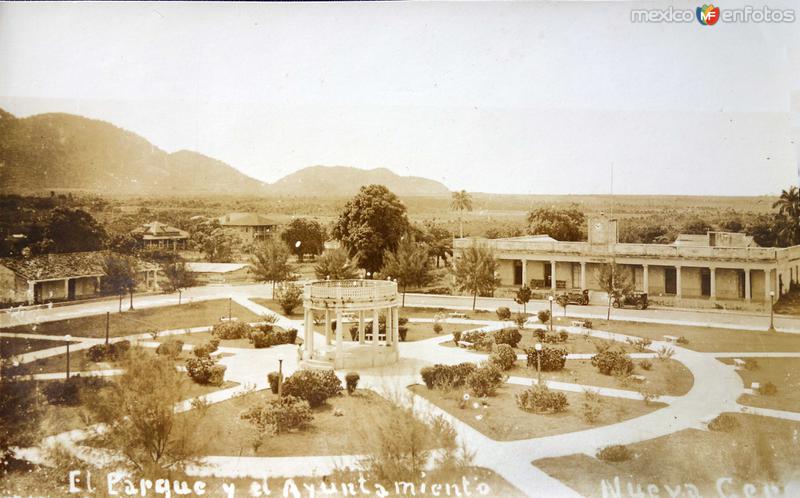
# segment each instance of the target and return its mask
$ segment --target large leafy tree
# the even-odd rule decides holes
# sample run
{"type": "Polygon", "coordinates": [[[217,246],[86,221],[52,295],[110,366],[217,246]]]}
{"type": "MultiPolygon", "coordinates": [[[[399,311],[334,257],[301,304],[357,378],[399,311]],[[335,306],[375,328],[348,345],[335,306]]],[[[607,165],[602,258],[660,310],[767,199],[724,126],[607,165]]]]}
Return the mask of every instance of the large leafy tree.
{"type": "Polygon", "coordinates": [[[473,207],[472,202],[472,198],[470,194],[464,190],[453,192],[451,196],[451,205],[450,203],[451,210],[458,212],[459,226],[459,237],[463,238],[463,211],[472,211],[473,207]]]}
{"type": "Polygon", "coordinates": [[[631,274],[629,269],[618,265],[614,262],[601,265],[597,272],[597,280],[600,288],[607,293],[608,297],[607,320],[610,320],[611,306],[613,298],[619,299],[635,290],[631,274]]]}
{"type": "Polygon", "coordinates": [[[188,379],[176,371],[174,363],[164,356],[146,354],[133,349],[124,364],[125,373],[108,387],[89,394],[86,405],[94,421],[105,425],[105,430],[96,435],[94,444],[123,457],[129,468],[139,475],[159,475],[169,471],[178,471],[198,455],[204,438],[197,437],[199,425],[205,412],[201,407],[180,414],[175,408],[186,396],[188,379]]]}
{"type": "Polygon", "coordinates": [[[477,296],[491,294],[500,283],[500,279],[497,275],[498,264],[491,249],[483,244],[476,243],[471,246],[467,247],[454,262],[453,274],[455,278],[455,285],[461,291],[470,293],[473,297],[473,310],[475,309],[477,296]]]}
{"type": "Polygon", "coordinates": [[[453,241],[451,233],[445,227],[431,223],[426,223],[423,238],[428,247],[428,253],[430,257],[435,258],[435,264],[438,269],[441,260],[446,266],[448,258],[452,256],[453,252],[453,241]]]}
{"type": "Polygon", "coordinates": [[[357,278],[358,273],[346,250],[340,248],[331,251],[327,251],[319,258],[314,268],[316,277],[320,279],[344,280],[357,278]]]}
{"type": "Polygon", "coordinates": [[[773,208],[777,208],[779,216],[777,226],[777,234],[783,245],[793,245],[800,244],[800,191],[797,187],[793,186],[786,190],[782,190],[781,194],[778,200],[773,204],[773,208]]]}
{"type": "Polygon", "coordinates": [[[421,287],[430,283],[433,279],[431,272],[430,261],[426,245],[416,242],[411,236],[406,236],[401,241],[394,252],[387,251],[384,257],[384,264],[381,270],[381,275],[396,279],[398,284],[402,289],[402,305],[404,306],[405,295],[408,287],[421,287]]]}
{"type": "Polygon", "coordinates": [[[290,253],[288,247],[282,242],[271,237],[256,247],[251,263],[252,267],[252,271],[257,281],[266,282],[271,282],[274,296],[276,283],[293,279],[293,269],[289,261],[290,253]]]}
{"type": "Polygon", "coordinates": [[[49,251],[58,253],[88,251],[94,251],[102,248],[106,237],[105,230],[90,214],[83,210],[58,207],[52,211],[44,231],[44,237],[49,243],[49,251]]]}
{"type": "Polygon", "coordinates": [[[584,214],[575,207],[568,208],[538,208],[529,212],[527,219],[528,223],[528,232],[531,234],[545,234],[559,241],[579,241],[584,238],[585,220],[584,214]]]}
{"type": "Polygon", "coordinates": [[[183,289],[194,286],[196,284],[196,280],[193,274],[189,270],[183,260],[177,260],[177,261],[165,263],[163,266],[163,271],[167,279],[165,289],[171,292],[179,291],[179,305],[183,289]]]}
{"type": "Polygon", "coordinates": [[[133,311],[133,293],[137,284],[137,277],[136,273],[137,262],[131,257],[112,253],[105,257],[103,263],[103,271],[105,275],[101,282],[103,290],[119,296],[119,310],[121,313],[122,305],[122,299],[126,293],[130,293],[130,305],[129,309],[133,311]]]}
{"type": "Polygon", "coordinates": [[[396,195],[382,185],[362,186],[358,194],[346,204],[333,229],[333,236],[341,241],[350,255],[357,261],[358,265],[373,273],[382,268],[384,252],[395,250],[403,234],[407,232],[409,225],[406,212],[406,208],[396,195]]]}
{"type": "Polygon", "coordinates": [[[296,218],[286,225],[280,237],[297,257],[298,261],[302,262],[305,254],[309,254],[318,255],[322,253],[327,235],[325,228],[317,221],[303,218],[296,218]]]}

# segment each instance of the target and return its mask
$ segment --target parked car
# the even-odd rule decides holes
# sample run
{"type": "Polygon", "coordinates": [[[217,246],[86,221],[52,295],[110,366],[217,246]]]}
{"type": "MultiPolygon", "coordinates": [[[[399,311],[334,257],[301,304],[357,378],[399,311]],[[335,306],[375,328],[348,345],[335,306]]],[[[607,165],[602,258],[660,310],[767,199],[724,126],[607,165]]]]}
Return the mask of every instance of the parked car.
{"type": "Polygon", "coordinates": [[[572,290],[566,292],[565,295],[567,296],[568,304],[589,305],[589,290],[572,290]]]}
{"type": "Polygon", "coordinates": [[[634,307],[640,310],[646,309],[648,306],[648,296],[646,292],[635,291],[620,298],[614,298],[612,304],[615,308],[628,307],[634,307]]]}

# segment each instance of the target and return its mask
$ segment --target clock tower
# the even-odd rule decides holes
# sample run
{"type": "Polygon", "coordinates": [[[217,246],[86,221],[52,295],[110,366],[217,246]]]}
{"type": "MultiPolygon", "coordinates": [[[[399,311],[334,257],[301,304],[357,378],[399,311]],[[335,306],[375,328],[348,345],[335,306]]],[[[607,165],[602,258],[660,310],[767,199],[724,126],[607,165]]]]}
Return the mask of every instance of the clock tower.
{"type": "Polygon", "coordinates": [[[609,218],[606,214],[600,214],[589,218],[588,223],[588,240],[591,245],[610,245],[618,243],[617,220],[609,218]]]}

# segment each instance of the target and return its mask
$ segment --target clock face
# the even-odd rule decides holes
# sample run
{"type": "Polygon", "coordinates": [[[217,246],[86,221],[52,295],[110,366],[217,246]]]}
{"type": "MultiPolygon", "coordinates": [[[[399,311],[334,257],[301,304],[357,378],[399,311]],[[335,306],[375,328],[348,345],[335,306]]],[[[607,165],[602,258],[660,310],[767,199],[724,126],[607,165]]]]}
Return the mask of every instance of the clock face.
{"type": "Polygon", "coordinates": [[[598,222],[594,224],[594,228],[596,231],[600,231],[602,227],[602,224],[598,222]]]}

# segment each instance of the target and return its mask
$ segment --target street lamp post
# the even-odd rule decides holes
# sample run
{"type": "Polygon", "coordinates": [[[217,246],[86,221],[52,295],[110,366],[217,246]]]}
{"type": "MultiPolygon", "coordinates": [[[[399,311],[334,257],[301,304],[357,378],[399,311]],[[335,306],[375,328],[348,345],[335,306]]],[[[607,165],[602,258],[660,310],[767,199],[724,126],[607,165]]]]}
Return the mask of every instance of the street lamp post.
{"type": "Polygon", "coordinates": [[[537,385],[540,386],[542,381],[541,380],[541,361],[540,356],[541,358],[542,344],[538,342],[533,346],[537,354],[537,385]]]}
{"type": "Polygon", "coordinates": [[[71,339],[72,339],[71,335],[68,334],[64,336],[64,337],[66,344],[66,379],[68,380],[70,377],[70,352],[69,348],[71,339]]]}
{"type": "Polygon", "coordinates": [[[282,395],[282,386],[283,380],[282,369],[282,365],[283,359],[279,358],[278,385],[278,398],[280,399],[282,395]]]}
{"type": "Polygon", "coordinates": [[[774,324],[774,301],[775,293],[774,291],[770,291],[770,323],[768,331],[773,332],[775,331],[774,324]]]}
{"type": "Polygon", "coordinates": [[[229,297],[229,311],[228,322],[231,322],[232,318],[232,298],[229,297]]]}
{"type": "Polygon", "coordinates": [[[550,307],[550,318],[549,320],[550,324],[549,328],[550,332],[553,332],[553,304],[554,298],[551,294],[548,298],[550,307]]]}

